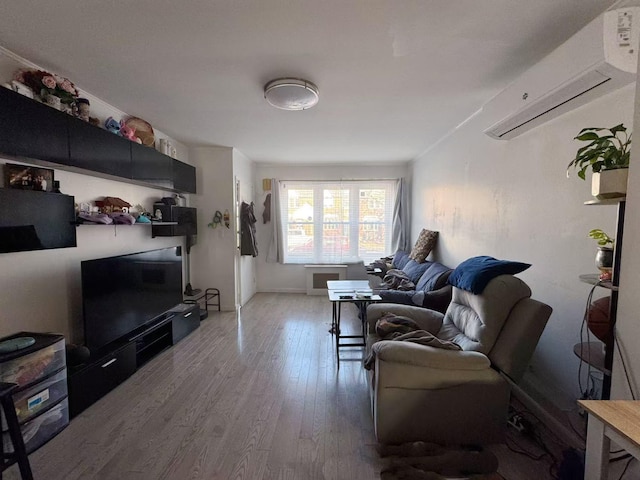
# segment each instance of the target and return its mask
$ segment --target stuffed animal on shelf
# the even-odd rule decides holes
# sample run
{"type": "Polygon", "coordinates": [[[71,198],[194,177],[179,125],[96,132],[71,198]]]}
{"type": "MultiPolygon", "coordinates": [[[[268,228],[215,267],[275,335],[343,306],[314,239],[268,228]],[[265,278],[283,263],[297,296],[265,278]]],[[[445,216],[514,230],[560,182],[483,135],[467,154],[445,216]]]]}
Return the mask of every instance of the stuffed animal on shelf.
{"type": "Polygon", "coordinates": [[[120,123],[111,117],[108,117],[104,125],[106,129],[112,133],[116,134],[120,134],[120,123]]]}
{"type": "Polygon", "coordinates": [[[135,128],[128,126],[122,119],[120,122],[120,135],[126,138],[139,144],[143,143],[142,142],[141,139],[135,136],[135,128]]]}

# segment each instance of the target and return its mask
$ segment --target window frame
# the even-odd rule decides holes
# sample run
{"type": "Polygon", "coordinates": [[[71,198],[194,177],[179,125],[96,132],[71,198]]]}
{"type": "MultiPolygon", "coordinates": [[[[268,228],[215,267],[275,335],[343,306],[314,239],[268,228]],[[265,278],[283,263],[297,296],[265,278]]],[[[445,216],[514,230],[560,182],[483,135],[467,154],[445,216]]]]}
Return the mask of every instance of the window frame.
{"type": "MultiPolygon", "coordinates": [[[[281,232],[283,257],[282,261],[286,264],[330,264],[361,260],[369,262],[381,257],[388,252],[392,245],[393,219],[394,204],[396,200],[397,180],[381,179],[374,180],[324,181],[308,181],[302,180],[282,181],[280,185],[281,211],[281,232]],[[312,190],[313,214],[310,221],[289,221],[290,210],[289,193],[293,190],[312,190]],[[347,190],[347,220],[339,218],[335,221],[327,221],[324,195],[326,190],[347,190]],[[365,220],[375,215],[360,215],[361,207],[360,203],[364,190],[378,190],[384,190],[384,202],[377,217],[384,217],[376,221],[365,220]],[[311,250],[308,255],[289,252],[290,239],[289,234],[290,226],[301,225],[300,230],[307,231],[304,226],[311,226],[311,250]],[[368,254],[360,255],[363,234],[368,231],[374,232],[383,229],[383,246],[381,250],[368,254]],[[327,241],[326,233],[334,223],[338,231],[342,227],[347,233],[348,249],[327,250],[325,242],[327,241]]],[[[368,204],[374,203],[376,199],[369,199],[368,204]]],[[[343,239],[345,235],[337,235],[343,239]]]]}

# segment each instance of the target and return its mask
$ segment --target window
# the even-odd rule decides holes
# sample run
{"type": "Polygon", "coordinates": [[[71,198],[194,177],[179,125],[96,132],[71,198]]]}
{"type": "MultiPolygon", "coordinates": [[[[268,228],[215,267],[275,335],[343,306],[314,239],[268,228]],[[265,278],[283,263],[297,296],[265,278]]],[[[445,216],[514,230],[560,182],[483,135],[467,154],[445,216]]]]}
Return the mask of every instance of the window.
{"type": "Polygon", "coordinates": [[[396,180],[375,181],[322,182],[300,181],[280,181],[280,199],[283,237],[284,263],[337,263],[359,259],[368,263],[389,253],[391,244],[393,204],[395,200],[396,180]]]}

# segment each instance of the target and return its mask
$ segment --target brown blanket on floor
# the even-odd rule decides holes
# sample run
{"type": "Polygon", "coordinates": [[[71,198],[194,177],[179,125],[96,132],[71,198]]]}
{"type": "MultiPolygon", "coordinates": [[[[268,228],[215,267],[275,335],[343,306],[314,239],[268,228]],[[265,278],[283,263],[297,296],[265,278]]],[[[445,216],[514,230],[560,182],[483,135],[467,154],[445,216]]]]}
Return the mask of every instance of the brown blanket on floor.
{"type": "MultiPolygon", "coordinates": [[[[410,332],[398,335],[397,332],[393,332],[380,340],[402,341],[416,343],[437,348],[452,350],[463,350],[458,344],[448,341],[439,339],[439,338],[424,330],[415,330],[410,332]]],[[[364,362],[364,368],[368,370],[372,369],[375,364],[375,349],[372,347],[364,362]]]]}
{"type": "Polygon", "coordinates": [[[458,477],[464,475],[475,480],[487,479],[500,477],[491,475],[498,469],[498,459],[492,452],[480,448],[444,447],[435,444],[423,442],[414,442],[395,446],[383,445],[379,446],[379,452],[382,457],[387,457],[380,478],[384,480],[443,480],[452,476],[458,477]]]}

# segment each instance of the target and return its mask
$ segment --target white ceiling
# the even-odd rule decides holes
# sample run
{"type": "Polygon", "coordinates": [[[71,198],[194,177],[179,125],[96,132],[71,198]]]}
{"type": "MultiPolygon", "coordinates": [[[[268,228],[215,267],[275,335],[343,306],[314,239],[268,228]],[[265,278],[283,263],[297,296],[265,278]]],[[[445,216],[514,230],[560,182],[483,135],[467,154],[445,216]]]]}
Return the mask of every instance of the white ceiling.
{"type": "Polygon", "coordinates": [[[36,63],[70,78],[80,87],[131,114],[142,117],[161,130],[190,145],[214,145],[233,146],[258,163],[392,163],[412,160],[480,107],[525,70],[607,8],[613,0],[359,0],[137,0],[129,3],[107,0],[3,1],[0,10],[0,45],[36,63]],[[263,98],[264,83],[281,76],[303,77],[317,84],[320,91],[320,103],[311,110],[290,113],[270,107],[263,98]]]}

